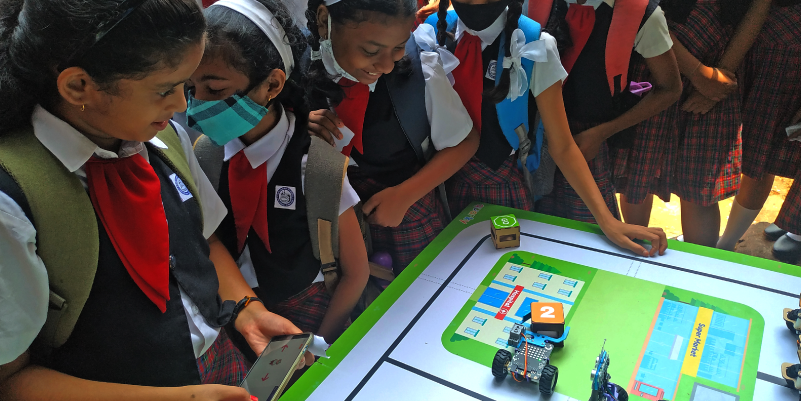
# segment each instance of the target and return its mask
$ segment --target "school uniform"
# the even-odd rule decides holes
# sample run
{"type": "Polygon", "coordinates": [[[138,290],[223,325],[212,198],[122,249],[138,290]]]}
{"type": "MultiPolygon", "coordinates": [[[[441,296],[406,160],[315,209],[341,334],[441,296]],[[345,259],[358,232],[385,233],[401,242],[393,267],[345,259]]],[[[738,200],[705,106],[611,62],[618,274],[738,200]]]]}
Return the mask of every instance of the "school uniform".
{"type": "Polygon", "coordinates": [[[743,149],[742,173],[755,179],[761,179],[765,173],[793,178],[801,165],[801,142],[792,142],[788,140],[785,128],[792,124],[791,118],[801,107],[801,23],[801,5],[786,7],[773,6],[763,27],[744,63],[742,76],[743,96],[743,127],[742,131],[743,149]]]}
{"type": "MultiPolygon", "coordinates": [[[[482,202],[532,211],[534,199],[527,186],[514,149],[502,130],[496,106],[492,101],[483,100],[480,106],[481,128],[481,141],[475,156],[446,183],[448,198],[451,209],[454,213],[459,213],[472,202],[482,202]]],[[[527,94],[522,95],[528,97],[528,123],[529,131],[536,131],[535,120],[537,111],[535,98],[555,83],[563,80],[567,75],[560,62],[555,39],[548,33],[542,31],[539,35],[541,59],[533,63],[527,94]]],[[[468,34],[479,37],[482,51],[481,56],[483,76],[483,91],[490,90],[496,86],[496,77],[502,70],[501,66],[496,66],[508,13],[508,8],[486,29],[479,31],[470,30],[459,18],[455,24],[454,36],[457,41],[448,47],[454,49],[468,34]]],[[[437,14],[430,16],[428,23],[436,26],[437,14]]],[[[540,149],[531,149],[538,153],[540,149]]]]}
{"type": "Polygon", "coordinates": [[[801,232],[801,170],[800,168],[795,177],[792,185],[774,223],[780,228],[788,232],[796,234],[801,232]]]}
{"type": "MultiPolygon", "coordinates": [[[[218,191],[224,205],[232,211],[223,219],[217,234],[236,260],[245,279],[271,311],[285,317],[304,331],[318,332],[331,298],[324,285],[320,261],[314,257],[308,228],[305,192],[305,173],[309,148],[311,140],[305,125],[296,124],[296,115],[276,105],[271,111],[281,114],[276,126],[259,140],[246,146],[238,137],[224,145],[224,157],[218,191]],[[249,183],[233,180],[238,162],[266,176],[266,199],[259,200],[266,203],[267,235],[252,226],[245,227],[247,236],[244,240],[237,237],[246,232],[237,230],[239,223],[235,218],[239,210],[234,207],[231,200],[242,190],[233,186],[249,183]]],[[[343,213],[358,203],[358,196],[345,177],[342,188],[339,213],[343,213]]],[[[248,192],[259,191],[250,185],[243,190],[248,192]]]]}
{"type": "MultiPolygon", "coordinates": [[[[722,200],[735,195],[739,189],[742,160],[741,115],[741,98],[736,93],[719,102],[706,114],[694,114],[681,111],[682,104],[694,90],[688,79],[683,78],[684,90],[680,101],[668,109],[667,113],[673,113],[672,123],[667,126],[667,135],[678,137],[677,149],[666,148],[665,152],[676,160],[671,181],[671,191],[682,199],[700,206],[710,206],[722,200]]],[[[719,16],[719,9],[726,6],[726,2],[719,0],[697,0],[685,21],[669,21],[670,30],[687,49],[705,65],[716,66],[734,32],[734,27],[725,26],[719,16]]]]}
{"type": "MultiPolygon", "coordinates": [[[[361,139],[361,151],[355,145],[350,153],[351,164],[348,170],[350,181],[361,199],[365,202],[380,191],[400,184],[415,175],[437,151],[459,145],[471,131],[473,123],[453,88],[436,52],[421,49],[415,38],[410,38],[406,48],[410,64],[404,72],[397,66],[391,73],[383,75],[373,84],[369,85],[370,92],[365,111],[361,139]]],[[[384,227],[372,224],[370,228],[373,250],[387,252],[392,256],[395,273],[400,273],[442,230],[448,222],[446,208],[435,188],[411,206],[398,227],[384,227]]]]}
{"type": "MultiPolygon", "coordinates": [[[[148,143],[124,141],[117,153],[102,150],[70,125],[38,106],[32,116],[33,134],[43,147],[90,192],[87,175],[87,163],[107,162],[111,159],[142,158],[151,166],[161,185],[161,198],[169,233],[169,296],[162,308],[153,302],[129,272],[116,248],[114,233],[107,231],[99,214],[97,220],[99,247],[97,269],[89,296],[68,339],[40,363],[65,374],[89,380],[152,386],[177,386],[206,383],[237,384],[246,374],[245,360],[220,328],[230,320],[234,302],[222,302],[217,294],[219,286],[206,239],[211,235],[227,211],[198,165],[185,132],[179,126],[175,128],[197,189],[197,198],[187,189],[168,160],[161,158],[159,150],[168,146],[156,137],[148,143]]],[[[37,229],[11,194],[21,192],[7,178],[0,192],[0,236],[4,237],[0,297],[8,301],[1,305],[0,363],[5,363],[23,353],[39,334],[48,312],[48,278],[44,263],[37,253],[37,229]]],[[[129,218],[138,219],[135,212],[129,218]]]]}
{"type": "MultiPolygon", "coordinates": [[[[563,88],[566,113],[572,134],[575,135],[618,117],[636,104],[637,96],[630,93],[629,82],[633,78],[634,67],[645,58],[657,57],[670,50],[672,45],[663,11],[659,8],[655,0],[642,4],[643,16],[636,31],[632,28],[633,51],[623,50],[624,54],[616,57],[630,56],[626,76],[616,77],[612,83],[615,93],[611,90],[608,70],[610,53],[606,43],[613,24],[613,17],[616,13],[614,0],[590,0],[582,6],[574,3],[568,7],[593,7],[594,23],[586,43],[573,63],[568,65],[569,75],[563,88]]],[[[554,191],[543,199],[538,206],[538,211],[567,218],[594,223],[595,218],[561,172],[557,171],[555,176],[554,191]]],[[[608,141],[604,141],[597,156],[587,163],[610,212],[620,219],[615,192],[608,141]]],[[[633,127],[616,134],[613,140],[632,134],[633,127]]],[[[568,52],[563,52],[563,62],[568,52]]],[[[630,137],[624,140],[631,141],[630,137]]]]}

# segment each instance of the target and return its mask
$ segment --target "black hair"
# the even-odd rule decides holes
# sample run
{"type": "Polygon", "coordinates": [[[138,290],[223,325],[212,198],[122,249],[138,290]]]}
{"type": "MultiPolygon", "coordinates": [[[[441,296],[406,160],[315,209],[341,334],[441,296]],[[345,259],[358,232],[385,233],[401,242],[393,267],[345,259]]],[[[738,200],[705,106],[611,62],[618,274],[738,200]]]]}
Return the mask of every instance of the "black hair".
{"type": "MultiPolygon", "coordinates": [[[[506,37],[504,53],[506,57],[511,57],[511,52],[510,47],[512,34],[518,27],[518,21],[522,14],[522,9],[524,0],[511,0],[508,6],[509,11],[507,15],[507,20],[503,30],[506,37]]],[[[495,103],[500,103],[508,96],[510,88],[510,67],[505,67],[502,72],[500,80],[497,85],[493,88],[484,92],[483,96],[495,103]]],[[[437,27],[439,44],[444,46],[447,38],[447,12],[450,5],[450,0],[441,0],[439,4],[438,15],[438,23],[437,27]]]]}
{"type": "Polygon", "coordinates": [[[201,9],[194,0],[146,0],[122,20],[121,0],[0,0],[0,107],[0,135],[28,124],[35,105],[39,104],[52,111],[60,101],[56,81],[59,71],[72,66],[82,67],[103,90],[113,93],[119,79],[141,79],[159,68],[174,68],[180,64],[188,48],[202,40],[205,24],[201,9]],[[116,19],[122,21],[95,44],[95,36],[101,23],[116,19]]]}
{"type": "MultiPolygon", "coordinates": [[[[408,18],[415,17],[417,10],[417,0],[343,0],[327,7],[333,24],[359,23],[371,20],[377,17],[389,18],[393,17],[408,18]]],[[[308,99],[312,109],[328,108],[330,104],[336,106],[344,99],[344,92],[340,86],[332,80],[332,76],[327,73],[321,60],[315,60],[310,64],[305,83],[308,99]]],[[[306,14],[308,21],[307,26],[310,32],[308,43],[313,51],[320,51],[320,37],[317,25],[317,10],[324,0],[309,0],[306,14]]],[[[411,74],[411,68],[409,58],[405,56],[394,65],[400,74],[411,74]]]]}
{"type": "Polygon", "coordinates": [[[249,80],[249,87],[244,92],[245,94],[266,80],[273,70],[281,69],[288,75],[283,91],[271,102],[279,102],[285,107],[293,110],[300,125],[305,125],[308,119],[308,110],[305,106],[304,91],[300,85],[303,79],[300,65],[301,57],[306,48],[306,39],[285,5],[279,0],[257,0],[269,10],[283,29],[286,35],[283,40],[291,47],[294,66],[293,72],[288,71],[277,48],[262,30],[248,18],[238,12],[222,6],[208,8],[205,12],[208,26],[205,58],[221,58],[231,67],[245,74],[249,80]]]}
{"type": "MultiPolygon", "coordinates": [[[[557,47],[560,54],[565,50],[572,47],[572,41],[569,32],[569,27],[566,20],[566,16],[568,11],[568,5],[566,1],[562,0],[554,0],[551,12],[548,20],[542,30],[553,36],[557,43],[557,47]]],[[[538,1],[536,0],[528,0],[531,1],[538,1]]]]}

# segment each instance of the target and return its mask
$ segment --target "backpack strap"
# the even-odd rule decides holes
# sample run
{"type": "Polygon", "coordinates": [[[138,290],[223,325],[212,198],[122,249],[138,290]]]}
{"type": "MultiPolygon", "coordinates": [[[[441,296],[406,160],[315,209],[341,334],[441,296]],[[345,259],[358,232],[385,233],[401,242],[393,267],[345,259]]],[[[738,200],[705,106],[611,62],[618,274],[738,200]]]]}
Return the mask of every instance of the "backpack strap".
{"type": "Polygon", "coordinates": [[[332,294],[338,280],[338,268],[339,249],[338,226],[341,193],[349,159],[320,138],[312,136],[309,149],[305,173],[304,193],[306,198],[307,218],[313,254],[321,263],[321,272],[323,273],[327,290],[332,294]]]}
{"type": "Polygon", "coordinates": [[[608,34],[605,52],[605,59],[608,82],[611,94],[615,96],[627,89],[629,85],[628,78],[628,72],[632,49],[638,32],[643,24],[650,1],[646,0],[617,0],[614,5],[612,19],[608,34]]]}
{"type": "Polygon", "coordinates": [[[155,136],[167,146],[167,148],[163,148],[156,146],[149,146],[149,150],[157,154],[180,178],[197,201],[201,209],[201,215],[203,206],[200,198],[198,195],[198,188],[190,169],[187,157],[179,136],[173,125],[173,121],[163,130],[155,136]]]}
{"type": "Polygon", "coordinates": [[[195,142],[193,146],[193,150],[201,168],[208,178],[215,190],[219,190],[219,185],[221,172],[224,161],[224,146],[220,146],[213,143],[207,135],[201,135],[195,142]]]}
{"type": "Polygon", "coordinates": [[[69,337],[89,296],[94,281],[99,255],[99,237],[96,216],[89,197],[79,179],[64,167],[62,163],[37,140],[31,127],[0,136],[0,165],[16,183],[27,200],[37,231],[37,253],[46,267],[50,289],[50,305],[47,319],[37,338],[39,343],[46,351],[63,345],[69,337]]]}

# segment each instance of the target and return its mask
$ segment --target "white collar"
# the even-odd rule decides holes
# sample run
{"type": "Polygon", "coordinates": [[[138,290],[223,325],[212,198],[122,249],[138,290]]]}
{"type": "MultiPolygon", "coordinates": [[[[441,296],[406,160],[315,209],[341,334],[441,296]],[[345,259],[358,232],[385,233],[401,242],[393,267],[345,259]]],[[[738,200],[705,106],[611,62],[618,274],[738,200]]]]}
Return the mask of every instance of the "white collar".
{"type": "Polygon", "coordinates": [[[470,29],[463,23],[461,19],[458,19],[455,35],[457,41],[461,40],[462,34],[466,32],[479,37],[482,43],[482,50],[494,42],[504,29],[506,23],[508,11],[508,6],[495,21],[486,29],[479,31],[474,31],[470,29]]]}
{"type": "MultiPolygon", "coordinates": [[[[141,153],[147,158],[144,143],[132,141],[123,141],[118,153],[113,152],[102,149],[66,122],[60,119],[37,104],[32,115],[32,123],[35,137],[72,173],[78,170],[94,155],[105,159],[129,157],[141,153]]],[[[154,145],[163,148],[168,148],[162,141],[154,137],[150,142],[154,145]]]]}
{"type": "MultiPolygon", "coordinates": [[[[280,119],[274,128],[260,139],[248,146],[243,143],[239,137],[227,143],[224,147],[224,160],[228,161],[240,151],[244,150],[244,153],[254,170],[272,158],[291,138],[295,128],[295,118],[294,114],[283,110],[280,119]]],[[[282,107],[278,105],[275,107],[282,107]]]]}
{"type": "MultiPolygon", "coordinates": [[[[370,92],[374,92],[375,88],[377,84],[378,80],[376,80],[376,81],[368,85],[367,85],[369,89],[370,92]]],[[[333,80],[336,84],[337,83],[343,78],[340,76],[335,76],[333,80]]],[[[333,75],[335,74],[331,74],[329,71],[329,74],[333,75]]]]}
{"type": "MultiPolygon", "coordinates": [[[[587,6],[592,6],[596,11],[598,7],[603,3],[605,3],[611,7],[614,7],[615,0],[587,0],[585,4],[582,5],[587,6]]],[[[564,0],[569,4],[567,5],[578,4],[577,0],[564,0]]]]}

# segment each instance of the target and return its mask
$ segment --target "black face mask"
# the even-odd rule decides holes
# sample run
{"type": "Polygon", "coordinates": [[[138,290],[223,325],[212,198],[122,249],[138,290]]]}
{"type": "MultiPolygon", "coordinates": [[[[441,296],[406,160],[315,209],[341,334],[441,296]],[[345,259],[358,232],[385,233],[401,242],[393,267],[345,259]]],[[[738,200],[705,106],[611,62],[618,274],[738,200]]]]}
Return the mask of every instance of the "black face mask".
{"type": "Polygon", "coordinates": [[[485,4],[466,4],[455,1],[451,2],[457,15],[468,28],[474,31],[481,31],[489,27],[503,12],[512,0],[501,0],[496,2],[485,4]]]}

